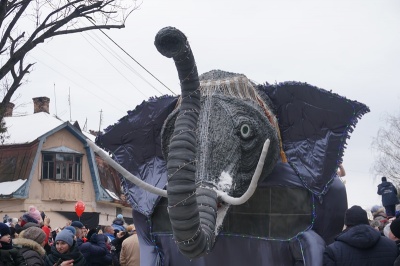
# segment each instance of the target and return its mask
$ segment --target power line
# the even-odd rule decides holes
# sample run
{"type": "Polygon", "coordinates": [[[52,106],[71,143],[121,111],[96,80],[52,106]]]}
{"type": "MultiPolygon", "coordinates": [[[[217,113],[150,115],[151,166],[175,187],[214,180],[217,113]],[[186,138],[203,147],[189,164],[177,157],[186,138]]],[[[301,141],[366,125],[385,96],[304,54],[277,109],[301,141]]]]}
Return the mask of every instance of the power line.
{"type": "MultiPolygon", "coordinates": [[[[147,96],[138,88],[124,75],[110,62],[97,48],[88,40],[83,36],[88,43],[105,59],[113,68],[133,86],[139,92],[145,97],[147,96]]],[[[162,93],[156,89],[161,95],[162,93]]]]}
{"type": "Polygon", "coordinates": [[[149,71],[135,59],[119,45],[110,37],[101,29],[99,29],[100,31],[101,32],[111,41],[122,51],[127,55],[136,63],[142,68],[155,79],[166,88],[174,95],[177,95],[162,82],[149,71]]]}
{"type": "MultiPolygon", "coordinates": [[[[95,97],[107,103],[112,106],[117,110],[123,113],[125,113],[125,111],[121,109],[120,110],[120,106],[114,105],[112,101],[109,101],[109,99],[105,99],[99,96],[99,94],[91,91],[90,89],[86,88],[84,88],[79,84],[62,73],[61,73],[42,61],[35,57],[31,55],[28,55],[31,57],[42,64],[66,79],[69,80],[79,88],[81,88],[85,90],[89,93],[93,95],[95,97]]],[[[98,87],[98,86],[91,81],[63,63],[61,62],[63,64],[72,71],[87,80],[93,84],[98,87]]],[[[114,96],[106,91],[105,91],[110,97],[115,98],[114,96]]],[[[51,57],[60,62],[59,60],[51,55],[50,54],[51,57]]],[[[43,52],[49,55],[48,53],[41,49],[43,52]]]]}
{"type": "MultiPolygon", "coordinates": [[[[164,94],[160,91],[148,81],[128,63],[117,53],[110,47],[99,37],[93,32],[85,32],[88,36],[92,38],[98,44],[102,47],[112,55],[119,61],[138,76],[140,78],[155,90],[162,95],[164,94]],[[93,37],[90,35],[92,34],[100,41],[98,41],[93,37]],[[99,43],[102,42],[103,44],[99,43]]],[[[100,51],[95,48],[100,54],[104,57],[104,56],[100,51]]],[[[91,42],[84,37],[86,41],[91,42]]],[[[134,86],[132,83],[131,84],[134,86]]]]}

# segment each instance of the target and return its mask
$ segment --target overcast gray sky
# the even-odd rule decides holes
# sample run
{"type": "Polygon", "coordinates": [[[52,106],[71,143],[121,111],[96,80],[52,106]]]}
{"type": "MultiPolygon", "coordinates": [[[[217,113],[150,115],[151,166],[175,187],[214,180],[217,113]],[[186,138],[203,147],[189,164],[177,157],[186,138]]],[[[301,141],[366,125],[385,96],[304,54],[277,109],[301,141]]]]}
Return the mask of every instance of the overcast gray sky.
{"type": "MultiPolygon", "coordinates": [[[[218,69],[245,74],[249,78],[259,83],[267,82],[302,81],[332,91],[353,100],[363,102],[372,110],[360,120],[348,143],[344,158],[349,205],[357,204],[366,207],[381,203],[376,193],[377,178],[369,172],[374,159],[370,146],[379,128],[384,125],[385,113],[398,113],[400,92],[397,80],[400,70],[400,1],[346,0],[305,1],[289,0],[248,0],[244,1],[228,0],[177,0],[173,1],[157,0],[144,0],[140,9],[134,12],[128,20],[125,29],[106,31],[109,36],[175,93],[179,95],[179,83],[173,62],[159,54],[153,44],[156,33],[165,26],[174,26],[186,34],[191,44],[200,73],[218,69]]],[[[29,82],[18,90],[21,95],[16,101],[17,105],[26,103],[25,107],[18,106],[17,113],[33,113],[32,97],[45,96],[51,98],[50,112],[66,120],[78,120],[82,128],[87,118],[88,129],[98,130],[112,124],[148,97],[171,93],[142,69],[98,31],[84,34],[61,36],[39,46],[28,58],[37,63],[29,77],[29,82]],[[102,123],[99,127],[100,111],[102,109],[102,123]],[[69,90],[71,98],[71,109],[68,103],[69,90]]]]}

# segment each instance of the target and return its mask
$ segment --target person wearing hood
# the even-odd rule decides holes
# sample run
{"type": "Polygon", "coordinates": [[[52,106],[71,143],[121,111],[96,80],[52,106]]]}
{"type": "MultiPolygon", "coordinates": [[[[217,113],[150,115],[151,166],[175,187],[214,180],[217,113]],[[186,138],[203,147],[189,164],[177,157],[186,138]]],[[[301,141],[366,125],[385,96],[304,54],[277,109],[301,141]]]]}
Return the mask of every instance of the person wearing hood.
{"type": "Polygon", "coordinates": [[[382,181],[378,186],[377,194],[382,196],[382,204],[385,208],[387,217],[395,217],[395,211],[396,211],[395,207],[399,202],[397,195],[397,190],[396,188],[391,182],[387,181],[387,177],[382,177],[381,180],[382,181]]]}
{"type": "Polygon", "coordinates": [[[116,233],[123,231],[125,231],[126,224],[122,214],[118,214],[116,218],[113,220],[112,225],[111,225],[116,233]]]}
{"type": "Polygon", "coordinates": [[[397,258],[398,252],[395,242],[379,233],[379,232],[369,225],[367,214],[360,206],[354,205],[346,211],[344,221],[345,225],[345,229],[336,237],[334,242],[326,247],[323,256],[323,265],[343,265],[341,266],[354,265],[373,266],[392,265],[397,258]]]}
{"type": "Polygon", "coordinates": [[[103,234],[94,233],[90,237],[87,242],[83,243],[79,248],[86,260],[88,266],[101,266],[112,265],[112,256],[110,252],[107,247],[106,241],[109,239],[103,234]]]}
{"type": "Polygon", "coordinates": [[[25,260],[27,265],[32,266],[44,266],[44,257],[46,253],[44,249],[44,246],[46,242],[46,236],[42,229],[35,227],[30,227],[21,232],[18,238],[14,239],[13,242],[19,253],[23,256],[25,260]]]}
{"type": "Polygon", "coordinates": [[[55,243],[51,246],[51,254],[48,254],[45,258],[45,265],[48,266],[60,265],[63,266],[83,266],[87,265],[85,259],[83,255],[79,250],[75,240],[74,241],[75,236],[69,229],[64,229],[58,233],[55,239],[55,243]]]}

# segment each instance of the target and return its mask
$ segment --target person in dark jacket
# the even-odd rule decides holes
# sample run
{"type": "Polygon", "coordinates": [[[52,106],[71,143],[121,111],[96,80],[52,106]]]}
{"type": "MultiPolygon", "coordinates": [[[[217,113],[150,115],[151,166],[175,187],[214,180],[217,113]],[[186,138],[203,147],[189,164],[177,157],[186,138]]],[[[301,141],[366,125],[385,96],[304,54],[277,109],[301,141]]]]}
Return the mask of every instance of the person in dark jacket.
{"type": "Polygon", "coordinates": [[[382,177],[381,179],[382,183],[381,182],[378,186],[377,194],[382,196],[382,204],[385,208],[386,212],[387,217],[394,217],[395,215],[395,207],[399,202],[397,195],[397,190],[395,186],[390,182],[387,181],[386,177],[382,177]]]}
{"type": "Polygon", "coordinates": [[[26,266],[25,260],[15,247],[13,246],[10,229],[9,229],[8,225],[4,223],[0,223],[0,265],[3,266],[26,266]]]}
{"type": "Polygon", "coordinates": [[[84,225],[79,221],[73,221],[70,226],[74,227],[75,229],[76,243],[78,247],[84,243],[82,239],[83,233],[82,228],[83,230],[84,225]]]}
{"type": "Polygon", "coordinates": [[[90,236],[88,242],[82,244],[79,248],[86,260],[88,266],[105,266],[112,265],[112,257],[110,252],[107,247],[106,243],[107,237],[103,234],[99,234],[95,233],[90,236]]]}
{"type": "Polygon", "coordinates": [[[366,211],[359,206],[354,205],[345,212],[345,230],[338,235],[333,243],[327,246],[323,255],[323,265],[340,265],[344,266],[349,265],[377,266],[390,265],[392,266],[398,254],[396,243],[388,238],[383,236],[376,230],[369,225],[369,223],[366,211]]]}
{"type": "Polygon", "coordinates": [[[83,266],[87,265],[85,259],[83,255],[79,250],[74,239],[73,233],[70,230],[64,229],[58,233],[55,239],[55,243],[51,249],[51,254],[48,254],[45,258],[45,266],[52,266],[56,265],[67,266],[71,265],[78,266],[83,266]]]}
{"type": "Polygon", "coordinates": [[[123,231],[125,231],[126,224],[124,219],[122,215],[123,214],[118,214],[116,218],[113,221],[111,226],[112,226],[116,234],[117,233],[123,231]]]}
{"type": "MultiPolygon", "coordinates": [[[[400,218],[396,218],[396,219],[392,221],[389,227],[390,228],[388,237],[396,243],[399,253],[400,254],[400,218]]],[[[400,255],[396,258],[394,265],[395,266],[400,266],[400,255]]]]}
{"type": "Polygon", "coordinates": [[[44,257],[46,253],[44,248],[43,248],[46,242],[46,235],[43,230],[37,227],[31,227],[25,230],[20,233],[19,237],[14,240],[14,245],[17,249],[19,253],[23,256],[25,260],[27,265],[32,266],[44,266],[44,257]]]}
{"type": "Polygon", "coordinates": [[[120,266],[120,255],[122,248],[122,244],[125,239],[129,237],[129,234],[125,231],[119,231],[121,232],[117,232],[116,235],[115,239],[111,241],[111,249],[113,265],[116,266],[120,266]]]}

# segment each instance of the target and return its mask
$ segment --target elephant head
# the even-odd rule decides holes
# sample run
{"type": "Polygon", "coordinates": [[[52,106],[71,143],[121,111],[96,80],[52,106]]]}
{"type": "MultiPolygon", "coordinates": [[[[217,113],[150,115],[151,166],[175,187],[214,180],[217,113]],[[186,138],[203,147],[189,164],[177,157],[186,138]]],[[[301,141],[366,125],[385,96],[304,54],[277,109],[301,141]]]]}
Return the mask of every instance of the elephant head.
{"type": "Polygon", "coordinates": [[[261,94],[245,76],[219,71],[208,72],[199,78],[193,54],[185,35],[175,28],[168,27],[159,31],[155,39],[155,45],[161,54],[174,60],[181,85],[181,95],[178,105],[165,122],[162,133],[163,154],[167,161],[168,181],[167,185],[168,203],[168,211],[175,241],[183,254],[192,258],[200,257],[212,249],[220,226],[229,207],[222,196],[233,197],[240,197],[248,190],[258,163],[258,157],[262,152],[264,143],[269,140],[269,148],[264,163],[260,179],[267,177],[277,162],[280,150],[279,131],[276,120],[266,96],[261,94]]]}

